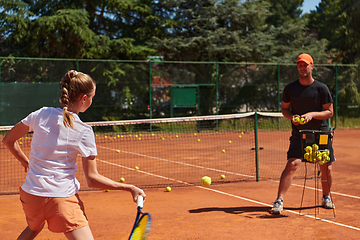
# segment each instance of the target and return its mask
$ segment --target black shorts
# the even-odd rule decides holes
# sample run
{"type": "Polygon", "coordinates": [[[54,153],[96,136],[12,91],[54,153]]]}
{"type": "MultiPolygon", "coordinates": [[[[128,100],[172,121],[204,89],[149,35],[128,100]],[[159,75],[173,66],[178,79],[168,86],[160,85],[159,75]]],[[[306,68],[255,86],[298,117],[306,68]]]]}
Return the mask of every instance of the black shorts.
{"type": "MultiPolygon", "coordinates": [[[[304,159],[303,158],[303,153],[301,144],[301,140],[300,135],[292,135],[289,140],[290,140],[290,145],[287,154],[287,159],[294,158],[304,159]]],[[[330,140],[328,144],[328,147],[330,151],[330,162],[334,162],[336,160],[335,158],[333,149],[332,144],[332,133],[330,137],[331,141],[330,140]]]]}

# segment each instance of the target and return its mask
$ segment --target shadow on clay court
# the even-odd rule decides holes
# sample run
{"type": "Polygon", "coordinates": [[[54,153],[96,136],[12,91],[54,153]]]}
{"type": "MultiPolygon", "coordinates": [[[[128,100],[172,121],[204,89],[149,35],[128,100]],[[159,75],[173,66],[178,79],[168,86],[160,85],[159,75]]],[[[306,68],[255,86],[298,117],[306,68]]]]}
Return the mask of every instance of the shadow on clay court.
{"type": "Polygon", "coordinates": [[[238,214],[254,212],[268,212],[270,209],[270,207],[258,207],[249,206],[245,207],[225,207],[227,208],[220,207],[216,207],[202,208],[189,210],[189,213],[196,213],[213,212],[217,212],[221,211],[227,213],[234,214],[238,214]]]}
{"type": "MultiPolygon", "coordinates": [[[[276,215],[270,214],[271,207],[267,207],[257,206],[258,207],[252,206],[247,206],[245,207],[225,207],[227,208],[221,207],[213,207],[203,208],[193,209],[189,210],[189,213],[195,213],[216,212],[223,212],[231,214],[255,213],[264,213],[266,212],[267,214],[260,216],[257,217],[262,218],[277,218],[288,217],[285,215],[280,214],[276,215]]],[[[298,212],[302,211],[300,210],[314,209],[322,206],[308,206],[310,207],[286,208],[284,210],[300,211],[298,212]]]]}

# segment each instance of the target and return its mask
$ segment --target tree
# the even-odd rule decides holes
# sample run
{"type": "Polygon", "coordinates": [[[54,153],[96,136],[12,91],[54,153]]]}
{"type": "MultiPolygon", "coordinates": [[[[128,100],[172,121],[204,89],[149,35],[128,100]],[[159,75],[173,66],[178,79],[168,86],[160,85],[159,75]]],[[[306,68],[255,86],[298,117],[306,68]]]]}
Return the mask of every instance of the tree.
{"type": "Polygon", "coordinates": [[[301,17],[302,11],[300,8],[305,0],[267,0],[270,4],[270,9],[271,15],[267,18],[266,22],[271,25],[274,25],[275,27],[279,27],[281,26],[289,21],[299,20],[301,17]]]}
{"type": "Polygon", "coordinates": [[[327,47],[327,51],[333,51],[334,55],[332,59],[336,62],[349,63],[353,63],[360,59],[360,44],[358,40],[360,36],[359,24],[360,20],[360,0],[322,0],[317,9],[309,14],[309,23],[308,25],[309,29],[316,31],[320,39],[326,39],[330,42],[327,47]]]}

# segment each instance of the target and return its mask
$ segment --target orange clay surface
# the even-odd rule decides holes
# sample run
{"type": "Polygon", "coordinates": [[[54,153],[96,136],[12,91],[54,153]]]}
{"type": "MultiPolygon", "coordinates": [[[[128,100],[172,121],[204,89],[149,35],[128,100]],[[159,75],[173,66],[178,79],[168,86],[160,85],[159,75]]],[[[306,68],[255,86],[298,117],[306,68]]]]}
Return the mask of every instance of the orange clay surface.
{"type": "MultiPolygon", "coordinates": [[[[332,197],[336,206],[335,213],[331,210],[327,210],[315,206],[315,179],[308,179],[301,208],[301,201],[303,193],[304,179],[295,179],[286,196],[284,202],[285,209],[281,215],[273,216],[268,213],[276,196],[278,184],[277,180],[248,181],[208,186],[173,187],[171,192],[166,192],[165,188],[155,188],[145,189],[147,196],[143,211],[149,212],[153,218],[152,226],[148,239],[204,239],[208,240],[231,239],[360,239],[360,186],[359,181],[360,163],[358,153],[360,149],[360,130],[335,130],[333,145],[337,161],[333,165],[333,178],[332,197]]],[[[86,213],[95,239],[127,239],[133,224],[136,212],[136,206],[128,192],[112,191],[83,191],[79,194],[85,205],[86,213]]],[[[0,239],[15,239],[22,230],[27,226],[18,195],[1,195],[0,200],[0,239]]],[[[50,232],[46,226],[36,239],[43,240],[67,239],[63,235],[50,232]]],[[[319,199],[316,204],[320,204],[321,191],[318,191],[319,199]]]]}

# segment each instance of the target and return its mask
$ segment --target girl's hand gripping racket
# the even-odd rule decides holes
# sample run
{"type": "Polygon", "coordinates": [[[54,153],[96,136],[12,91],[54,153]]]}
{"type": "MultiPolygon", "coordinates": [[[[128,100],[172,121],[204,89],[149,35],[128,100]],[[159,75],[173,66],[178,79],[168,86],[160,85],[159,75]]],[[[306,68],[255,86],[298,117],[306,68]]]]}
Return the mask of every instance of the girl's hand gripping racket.
{"type": "Polygon", "coordinates": [[[129,240],[145,240],[149,232],[151,225],[151,218],[150,214],[142,212],[143,204],[143,198],[142,196],[138,196],[137,203],[137,213],[135,222],[131,233],[129,237],[129,240]]]}

